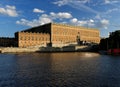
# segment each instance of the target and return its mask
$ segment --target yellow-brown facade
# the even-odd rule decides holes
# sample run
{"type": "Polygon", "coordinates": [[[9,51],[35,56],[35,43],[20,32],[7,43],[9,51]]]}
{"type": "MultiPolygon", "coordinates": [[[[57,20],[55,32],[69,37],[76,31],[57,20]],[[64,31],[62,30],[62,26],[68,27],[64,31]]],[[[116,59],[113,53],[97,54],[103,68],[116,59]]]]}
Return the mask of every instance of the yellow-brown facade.
{"type": "Polygon", "coordinates": [[[100,41],[100,33],[98,29],[87,28],[83,27],[73,26],[64,24],[50,23],[48,24],[47,24],[33,28],[19,32],[15,33],[15,37],[17,40],[18,47],[26,47],[39,45],[43,46],[41,45],[47,46],[47,44],[51,43],[53,47],[66,46],[64,45],[74,44],[74,43],[76,44],[77,42],[78,36],[80,40],[83,41],[97,43],[101,42],[100,41]]]}
{"type": "Polygon", "coordinates": [[[67,25],[63,24],[54,24],[56,23],[52,24],[52,29],[51,27],[52,31],[51,29],[52,37],[51,35],[52,39],[52,43],[57,45],[58,44],[70,44],[78,42],[77,41],[77,37],[79,36],[80,40],[83,41],[97,43],[101,42],[100,41],[100,34],[99,30],[95,29],[82,27],[74,26],[67,25]]]}
{"type": "Polygon", "coordinates": [[[25,32],[17,32],[16,34],[17,40],[18,44],[17,42],[19,48],[20,47],[25,47],[36,46],[41,45],[42,46],[46,46],[48,42],[49,44],[50,42],[50,35],[48,34],[43,33],[39,33],[25,32]]]}

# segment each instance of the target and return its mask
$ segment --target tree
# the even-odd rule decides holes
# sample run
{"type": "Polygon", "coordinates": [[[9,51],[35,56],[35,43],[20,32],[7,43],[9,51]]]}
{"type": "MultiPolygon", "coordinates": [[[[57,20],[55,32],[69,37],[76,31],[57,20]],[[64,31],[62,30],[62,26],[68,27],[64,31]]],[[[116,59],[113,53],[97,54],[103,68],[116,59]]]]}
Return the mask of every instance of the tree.
{"type": "Polygon", "coordinates": [[[110,40],[111,49],[112,48],[120,48],[120,30],[116,31],[111,33],[109,38],[110,40]]]}

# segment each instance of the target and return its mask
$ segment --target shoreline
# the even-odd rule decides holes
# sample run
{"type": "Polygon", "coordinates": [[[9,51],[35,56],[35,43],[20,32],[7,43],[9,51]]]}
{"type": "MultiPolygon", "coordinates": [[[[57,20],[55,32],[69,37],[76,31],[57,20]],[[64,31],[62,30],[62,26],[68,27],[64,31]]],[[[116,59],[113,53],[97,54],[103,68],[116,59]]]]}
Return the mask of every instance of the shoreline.
{"type": "Polygon", "coordinates": [[[31,47],[26,48],[12,47],[1,47],[0,49],[0,53],[31,53],[35,52],[40,53],[55,53],[68,52],[97,52],[89,49],[91,48],[87,46],[67,46],[65,47],[61,47],[63,48],[57,47],[35,47],[29,48],[31,47]]]}

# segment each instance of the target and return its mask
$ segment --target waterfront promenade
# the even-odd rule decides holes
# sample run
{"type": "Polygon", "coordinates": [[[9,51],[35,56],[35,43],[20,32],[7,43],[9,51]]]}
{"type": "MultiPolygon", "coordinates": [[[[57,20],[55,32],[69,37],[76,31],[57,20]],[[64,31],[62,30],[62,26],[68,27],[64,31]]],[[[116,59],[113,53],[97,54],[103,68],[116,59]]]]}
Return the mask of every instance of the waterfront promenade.
{"type": "Polygon", "coordinates": [[[66,46],[64,47],[59,47],[61,48],[57,47],[31,47],[25,48],[11,47],[1,47],[0,50],[1,53],[13,53],[26,52],[68,52],[81,51],[85,51],[89,50],[89,46],[66,46]]]}

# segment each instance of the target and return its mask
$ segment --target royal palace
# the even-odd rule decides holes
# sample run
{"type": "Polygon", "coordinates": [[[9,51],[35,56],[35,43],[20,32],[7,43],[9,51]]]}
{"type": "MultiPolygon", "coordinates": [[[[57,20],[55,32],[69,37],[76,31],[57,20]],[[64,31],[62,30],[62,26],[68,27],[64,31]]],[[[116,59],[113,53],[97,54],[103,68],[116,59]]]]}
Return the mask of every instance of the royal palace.
{"type": "MultiPolygon", "coordinates": [[[[16,38],[12,39],[14,44],[11,43],[11,46],[23,47],[38,46],[45,46],[43,47],[49,46],[56,47],[67,46],[71,44],[79,44],[82,40],[82,42],[95,43],[99,43],[100,41],[100,31],[97,29],[83,27],[77,26],[73,26],[65,24],[52,23],[48,23],[48,24],[43,25],[36,27],[35,27],[25,30],[19,32],[15,32],[15,37],[16,38]]],[[[0,38],[0,42],[1,44],[1,39],[0,38]]],[[[5,42],[3,39],[2,41],[5,42]]],[[[2,47],[4,44],[3,42],[2,47]]],[[[9,43],[9,42],[10,41],[6,42],[9,43]]]]}

